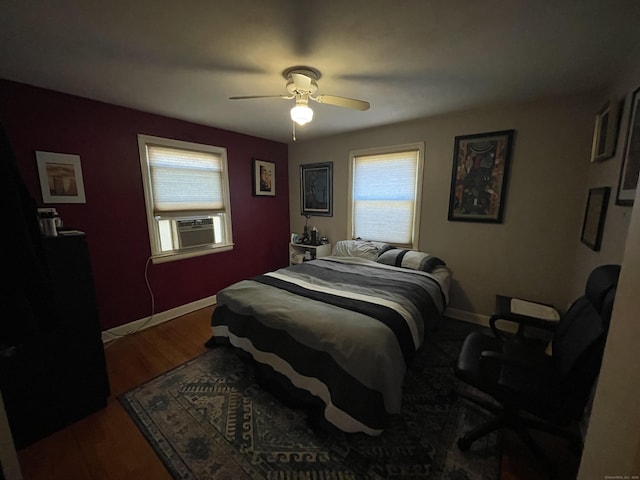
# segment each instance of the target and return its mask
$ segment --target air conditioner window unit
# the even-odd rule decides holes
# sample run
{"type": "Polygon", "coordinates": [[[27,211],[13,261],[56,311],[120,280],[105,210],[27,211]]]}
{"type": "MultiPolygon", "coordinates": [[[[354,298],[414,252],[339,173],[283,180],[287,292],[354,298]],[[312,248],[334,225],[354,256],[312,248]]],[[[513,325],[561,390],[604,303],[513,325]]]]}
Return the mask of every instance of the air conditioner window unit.
{"type": "Polygon", "coordinates": [[[212,218],[191,218],[193,219],[175,220],[177,243],[179,249],[196,247],[215,243],[214,231],[212,218]]]}

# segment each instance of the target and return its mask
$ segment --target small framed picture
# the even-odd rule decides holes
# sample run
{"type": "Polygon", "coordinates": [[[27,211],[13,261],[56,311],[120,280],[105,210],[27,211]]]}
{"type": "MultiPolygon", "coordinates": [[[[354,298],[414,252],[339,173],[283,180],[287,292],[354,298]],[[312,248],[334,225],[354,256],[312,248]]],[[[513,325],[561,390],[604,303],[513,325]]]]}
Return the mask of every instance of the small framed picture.
{"type": "Polygon", "coordinates": [[[43,203],[86,203],[80,158],[78,155],[36,151],[36,157],[42,195],[43,203]]]}
{"type": "Polygon", "coordinates": [[[596,116],[592,147],[591,162],[601,161],[613,157],[615,153],[618,136],[621,108],[621,102],[613,101],[608,101],[601,109],[596,116]]]}
{"type": "Polygon", "coordinates": [[[616,200],[616,205],[633,206],[640,170],[640,87],[633,92],[630,108],[627,133],[619,178],[616,200]]]}
{"type": "Polygon", "coordinates": [[[301,215],[320,216],[332,216],[332,172],[333,162],[326,163],[306,164],[300,166],[301,211],[301,215]]]}
{"type": "Polygon", "coordinates": [[[253,159],[253,196],[276,196],[276,166],[274,162],[257,159],[253,159]]]}
{"type": "Polygon", "coordinates": [[[582,229],[581,241],[590,248],[595,251],[599,251],[601,243],[610,193],[610,187],[591,188],[589,191],[582,229]]]}

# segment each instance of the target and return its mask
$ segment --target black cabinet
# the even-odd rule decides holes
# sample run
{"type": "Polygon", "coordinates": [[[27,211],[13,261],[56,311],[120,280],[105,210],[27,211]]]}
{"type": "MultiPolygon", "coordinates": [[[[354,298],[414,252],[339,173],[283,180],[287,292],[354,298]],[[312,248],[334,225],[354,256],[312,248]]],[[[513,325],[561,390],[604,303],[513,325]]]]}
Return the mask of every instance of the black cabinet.
{"type": "Polygon", "coordinates": [[[43,333],[27,340],[2,358],[2,376],[0,385],[16,448],[22,448],[84,417],[105,407],[109,393],[109,385],[94,290],[88,246],[85,235],[43,237],[46,268],[48,272],[53,300],[49,318],[41,319],[46,328],[43,333]]]}

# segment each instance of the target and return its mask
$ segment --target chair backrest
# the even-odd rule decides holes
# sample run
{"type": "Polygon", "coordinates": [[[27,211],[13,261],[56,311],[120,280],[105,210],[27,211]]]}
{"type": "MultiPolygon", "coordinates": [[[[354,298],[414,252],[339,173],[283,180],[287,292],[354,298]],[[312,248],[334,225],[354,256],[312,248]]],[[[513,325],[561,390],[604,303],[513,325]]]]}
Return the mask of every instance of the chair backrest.
{"type": "Polygon", "coordinates": [[[590,391],[599,373],[611,316],[620,269],[620,265],[603,265],[594,269],[589,276],[585,290],[585,295],[576,300],[560,320],[552,341],[552,356],[556,385],[565,395],[561,395],[566,403],[565,407],[575,415],[580,415],[588,399],[590,391]]]}

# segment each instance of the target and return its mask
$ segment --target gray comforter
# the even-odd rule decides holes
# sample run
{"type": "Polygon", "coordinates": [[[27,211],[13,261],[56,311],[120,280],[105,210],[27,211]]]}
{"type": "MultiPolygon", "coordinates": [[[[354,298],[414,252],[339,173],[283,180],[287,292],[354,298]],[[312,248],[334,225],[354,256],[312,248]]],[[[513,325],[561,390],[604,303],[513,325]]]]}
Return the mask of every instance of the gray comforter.
{"type": "Polygon", "coordinates": [[[449,272],[443,267],[432,274],[385,265],[355,257],[325,257],[320,259],[289,267],[236,283],[219,292],[212,320],[213,335],[218,338],[224,337],[233,345],[249,353],[257,362],[265,364],[286,377],[294,385],[321,399],[325,406],[324,417],[335,426],[346,432],[363,432],[374,435],[382,433],[389,414],[400,413],[402,386],[406,366],[422,343],[426,332],[438,322],[446,306],[449,272]]]}

